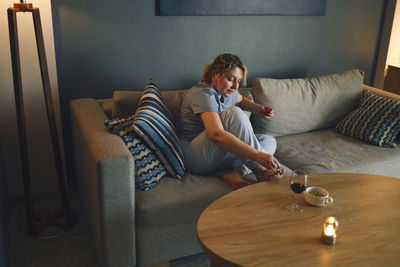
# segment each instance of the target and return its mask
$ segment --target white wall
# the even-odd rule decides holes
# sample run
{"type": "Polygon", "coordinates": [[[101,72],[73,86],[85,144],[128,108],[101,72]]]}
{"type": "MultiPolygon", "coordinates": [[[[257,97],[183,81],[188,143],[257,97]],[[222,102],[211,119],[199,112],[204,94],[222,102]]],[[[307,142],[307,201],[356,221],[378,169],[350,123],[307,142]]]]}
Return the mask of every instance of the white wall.
{"type": "MultiPolygon", "coordinates": [[[[18,12],[17,17],[18,33],[19,39],[25,112],[28,141],[28,151],[30,163],[31,180],[33,193],[58,191],[58,185],[53,154],[51,146],[49,129],[47,120],[36,45],[32,16],[30,12],[18,12]]],[[[23,186],[20,159],[14,93],[12,75],[7,13],[7,9],[20,1],[12,0],[1,0],[0,5],[1,14],[0,19],[0,118],[0,139],[4,156],[9,193],[11,197],[23,195],[23,186]]],[[[59,101],[54,46],[53,31],[50,0],[26,1],[33,2],[33,6],[40,9],[47,58],[52,92],[59,132],[60,142],[62,143],[60,120],[59,101]]]]}
{"type": "Polygon", "coordinates": [[[387,59],[386,64],[386,68],[387,66],[388,65],[399,65],[400,63],[400,5],[399,1],[397,1],[394,18],[392,28],[390,42],[389,46],[387,59]]]}

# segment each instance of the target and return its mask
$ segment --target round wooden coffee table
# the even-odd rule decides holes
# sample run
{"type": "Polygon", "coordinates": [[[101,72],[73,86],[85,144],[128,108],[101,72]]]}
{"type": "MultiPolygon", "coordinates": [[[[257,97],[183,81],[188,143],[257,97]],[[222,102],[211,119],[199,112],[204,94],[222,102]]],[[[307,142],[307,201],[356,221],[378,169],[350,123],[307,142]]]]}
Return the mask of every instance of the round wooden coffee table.
{"type": "Polygon", "coordinates": [[[287,176],[280,183],[265,182],[254,184],[232,192],[217,200],[204,210],[198,221],[197,228],[198,239],[202,247],[211,258],[213,266],[302,266],[400,266],[400,179],[376,175],[345,173],[331,173],[329,174],[310,174],[308,184],[326,188],[334,199],[333,204],[324,208],[311,206],[303,201],[299,201],[305,211],[301,213],[292,213],[285,208],[293,199],[287,176]],[[335,216],[339,222],[336,244],[331,246],[323,244],[320,239],[323,220],[329,216],[335,216]]]}

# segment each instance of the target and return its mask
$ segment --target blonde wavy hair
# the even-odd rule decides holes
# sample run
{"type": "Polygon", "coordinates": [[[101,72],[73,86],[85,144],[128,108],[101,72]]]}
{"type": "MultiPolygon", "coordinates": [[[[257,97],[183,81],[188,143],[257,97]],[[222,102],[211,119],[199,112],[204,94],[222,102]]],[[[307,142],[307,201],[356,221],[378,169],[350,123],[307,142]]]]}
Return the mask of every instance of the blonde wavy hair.
{"type": "Polygon", "coordinates": [[[227,53],[225,53],[220,55],[212,62],[214,63],[209,64],[204,68],[203,73],[201,80],[203,82],[208,83],[206,84],[211,84],[213,76],[213,75],[217,74],[219,76],[233,68],[237,67],[241,69],[243,73],[242,84],[245,88],[246,84],[247,72],[247,67],[244,65],[239,57],[235,55],[227,53]]]}

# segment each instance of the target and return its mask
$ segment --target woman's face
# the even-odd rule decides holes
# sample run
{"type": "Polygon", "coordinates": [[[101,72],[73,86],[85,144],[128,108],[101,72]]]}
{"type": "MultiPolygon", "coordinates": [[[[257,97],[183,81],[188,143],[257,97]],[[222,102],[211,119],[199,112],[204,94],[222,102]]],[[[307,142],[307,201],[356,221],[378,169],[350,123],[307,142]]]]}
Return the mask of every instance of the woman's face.
{"type": "Polygon", "coordinates": [[[220,75],[215,75],[215,79],[214,77],[211,86],[213,86],[218,92],[218,93],[226,97],[230,97],[239,87],[239,84],[243,77],[243,72],[240,68],[236,67],[233,68],[220,75]]]}

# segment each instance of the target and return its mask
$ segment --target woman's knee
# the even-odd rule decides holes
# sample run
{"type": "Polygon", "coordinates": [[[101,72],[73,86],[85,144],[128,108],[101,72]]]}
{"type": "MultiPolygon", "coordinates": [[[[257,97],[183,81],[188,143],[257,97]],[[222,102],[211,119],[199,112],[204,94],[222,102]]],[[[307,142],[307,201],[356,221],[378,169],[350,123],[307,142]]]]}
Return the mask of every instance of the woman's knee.
{"type": "Polygon", "coordinates": [[[246,115],[243,110],[238,107],[231,107],[221,113],[221,121],[225,130],[229,132],[237,137],[241,140],[246,142],[246,143],[250,142],[250,139],[255,138],[253,128],[250,121],[246,115]]]}
{"type": "Polygon", "coordinates": [[[257,139],[260,143],[264,150],[264,152],[273,155],[275,152],[277,147],[277,143],[275,137],[272,136],[267,134],[256,134],[257,139]]]}
{"type": "Polygon", "coordinates": [[[221,119],[223,123],[227,122],[228,123],[250,123],[249,120],[249,119],[246,114],[241,108],[236,106],[232,106],[224,110],[220,115],[221,119]]]}

